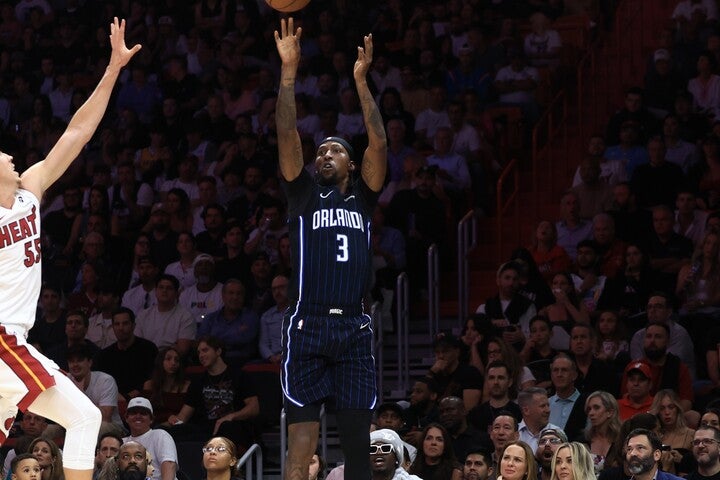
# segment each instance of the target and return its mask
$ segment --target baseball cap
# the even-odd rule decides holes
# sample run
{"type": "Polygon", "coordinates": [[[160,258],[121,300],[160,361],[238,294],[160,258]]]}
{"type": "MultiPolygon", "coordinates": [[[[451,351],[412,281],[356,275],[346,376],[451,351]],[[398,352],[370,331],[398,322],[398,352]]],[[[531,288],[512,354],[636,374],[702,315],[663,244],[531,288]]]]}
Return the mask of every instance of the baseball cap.
{"type": "Polygon", "coordinates": [[[462,344],[461,340],[457,338],[457,337],[450,333],[439,333],[435,338],[433,345],[433,349],[437,349],[443,347],[460,348],[462,344]]]}
{"type": "Polygon", "coordinates": [[[639,362],[635,361],[637,362],[632,362],[627,365],[625,369],[625,374],[629,374],[634,371],[638,371],[644,375],[647,379],[652,379],[652,371],[649,365],[643,362],[639,362]]]}
{"type": "Polygon", "coordinates": [[[541,438],[547,435],[552,435],[560,439],[564,443],[568,443],[568,438],[564,431],[558,429],[552,428],[546,428],[541,431],[539,438],[541,438]]]}
{"type": "Polygon", "coordinates": [[[211,263],[214,264],[215,262],[214,258],[210,255],[205,253],[197,255],[193,262],[193,266],[203,261],[206,261],[211,263]]]}
{"type": "Polygon", "coordinates": [[[147,410],[153,415],[153,408],[149,400],[143,397],[135,397],[129,401],[127,406],[127,410],[134,408],[143,408],[147,410]]]}
{"type": "Polygon", "coordinates": [[[380,405],[376,410],[376,414],[379,415],[386,411],[394,411],[398,416],[403,417],[403,411],[402,407],[398,404],[394,402],[385,402],[380,405]]]}
{"type": "Polygon", "coordinates": [[[669,51],[665,49],[659,49],[654,52],[654,60],[655,62],[660,61],[669,61],[671,57],[669,51]]]}

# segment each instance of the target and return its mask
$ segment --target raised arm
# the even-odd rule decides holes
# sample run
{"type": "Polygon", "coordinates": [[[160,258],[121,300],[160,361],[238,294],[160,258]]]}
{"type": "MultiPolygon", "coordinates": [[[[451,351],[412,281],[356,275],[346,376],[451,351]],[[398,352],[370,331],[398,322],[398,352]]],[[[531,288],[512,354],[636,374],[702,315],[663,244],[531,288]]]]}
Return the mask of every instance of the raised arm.
{"type": "Polygon", "coordinates": [[[281,75],[275,115],[278,145],[280,172],[285,180],[292,181],[299,175],[304,165],[301,142],[297,127],[295,96],[295,80],[301,53],[300,44],[302,29],[294,30],[294,18],[281,19],[281,32],[274,31],[277,50],[281,59],[281,75]]]}
{"type": "Polygon", "coordinates": [[[374,191],[379,192],[382,188],[385,180],[387,164],[387,141],[383,121],[378,108],[367,84],[367,75],[372,59],[373,51],[372,34],[364,36],[364,47],[358,47],[358,57],[354,66],[354,78],[363,113],[364,121],[368,136],[368,145],[363,156],[361,168],[361,174],[366,184],[374,191]]]}
{"type": "Polygon", "coordinates": [[[36,164],[23,173],[21,180],[24,189],[28,189],[40,198],[46,189],[60,177],[67,169],[93,135],[105,112],[112,91],[121,70],[142,46],[136,44],[131,50],[126,47],[124,36],[125,30],[125,20],[119,21],[116,16],[110,27],[110,40],[112,48],[111,58],[104,74],[93,92],[72,118],[65,131],[43,161],[36,164]]]}

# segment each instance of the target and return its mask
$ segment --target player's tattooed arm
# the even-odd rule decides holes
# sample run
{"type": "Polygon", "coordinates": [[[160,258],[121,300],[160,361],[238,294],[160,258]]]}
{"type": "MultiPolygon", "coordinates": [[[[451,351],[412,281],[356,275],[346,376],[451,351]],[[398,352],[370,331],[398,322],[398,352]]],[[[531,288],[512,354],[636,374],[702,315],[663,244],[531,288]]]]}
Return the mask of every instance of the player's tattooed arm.
{"type": "Polygon", "coordinates": [[[299,175],[303,167],[302,147],[297,128],[295,93],[294,87],[298,65],[300,60],[300,39],[302,32],[301,28],[294,29],[294,22],[292,16],[286,20],[282,18],[280,32],[274,31],[277,50],[282,62],[280,83],[275,112],[280,169],[283,176],[287,181],[292,181],[299,175]]]}
{"type": "Polygon", "coordinates": [[[358,56],[354,68],[354,78],[363,113],[364,122],[368,136],[368,146],[364,153],[361,170],[362,176],[365,182],[373,191],[381,191],[385,179],[387,164],[387,141],[383,121],[378,108],[367,84],[367,75],[372,60],[373,50],[372,35],[364,36],[364,47],[358,47],[358,56]]]}

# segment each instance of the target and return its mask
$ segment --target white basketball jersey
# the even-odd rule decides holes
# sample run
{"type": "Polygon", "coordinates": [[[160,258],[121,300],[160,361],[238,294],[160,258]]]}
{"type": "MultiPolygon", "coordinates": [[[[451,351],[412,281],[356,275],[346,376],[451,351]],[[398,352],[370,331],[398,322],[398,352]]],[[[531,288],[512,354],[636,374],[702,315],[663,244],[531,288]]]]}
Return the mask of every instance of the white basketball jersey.
{"type": "Polygon", "coordinates": [[[0,207],[0,324],[21,327],[27,332],[34,324],[41,285],[41,243],[39,201],[30,191],[18,189],[15,195],[15,201],[11,209],[0,207]]]}

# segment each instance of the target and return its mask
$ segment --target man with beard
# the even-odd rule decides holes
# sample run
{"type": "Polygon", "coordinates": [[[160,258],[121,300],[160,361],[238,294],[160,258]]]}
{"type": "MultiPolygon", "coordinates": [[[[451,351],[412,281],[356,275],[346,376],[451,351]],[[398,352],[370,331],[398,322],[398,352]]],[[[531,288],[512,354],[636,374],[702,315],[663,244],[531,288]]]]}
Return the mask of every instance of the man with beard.
{"type": "Polygon", "coordinates": [[[410,406],[404,411],[405,425],[410,431],[403,436],[404,441],[416,446],[420,444],[422,437],[422,430],[429,424],[439,420],[439,413],[437,401],[439,393],[439,388],[436,381],[427,377],[421,377],[415,381],[411,391],[409,400],[410,406]]]}
{"type": "Polygon", "coordinates": [[[466,416],[466,411],[462,399],[453,396],[443,398],[440,403],[440,422],[448,431],[452,438],[452,443],[456,458],[460,459],[465,458],[473,446],[482,446],[491,449],[491,441],[487,433],[479,430],[467,423],[466,416]]]}
{"type": "Polygon", "coordinates": [[[482,431],[487,431],[496,415],[501,411],[510,411],[518,422],[522,419],[522,414],[518,405],[514,402],[510,400],[509,393],[513,380],[509,372],[509,368],[504,362],[498,361],[493,361],[486,367],[485,386],[489,395],[488,401],[484,402],[470,410],[467,418],[468,422],[476,428],[482,431]]]}
{"type": "MultiPolygon", "coordinates": [[[[125,458],[126,468],[123,468],[123,453],[128,451],[123,449],[133,444],[142,446],[142,467],[138,466],[143,475],[139,479],[129,478],[124,480],[144,480],[147,464],[145,449],[147,448],[152,458],[153,471],[152,480],[174,480],[178,462],[176,445],[169,433],[163,430],[151,429],[153,418],[153,409],[149,400],[142,397],[135,397],[129,401],[125,417],[130,432],[130,436],[123,438],[123,444],[118,455],[118,464],[120,471],[125,470],[131,465],[130,458],[125,458]]],[[[136,449],[130,456],[137,464],[141,463],[136,457],[135,452],[140,451],[136,449]]]]}
{"type": "Polygon", "coordinates": [[[716,480],[720,479],[720,432],[717,428],[706,426],[702,426],[695,431],[692,446],[693,455],[697,463],[697,470],[689,474],[687,480],[716,480]]]}
{"type": "Polygon", "coordinates": [[[499,463],[506,445],[519,439],[518,424],[512,413],[505,411],[501,411],[493,421],[490,431],[490,437],[493,442],[494,450],[492,454],[492,460],[493,480],[498,471],[499,463]]]}
{"type": "Polygon", "coordinates": [[[146,448],[140,443],[133,441],[129,441],[122,445],[118,454],[116,462],[118,470],[117,476],[117,480],[145,480],[148,464],[146,448]]]}
{"type": "Polygon", "coordinates": [[[626,469],[632,476],[632,480],[678,480],[681,478],[663,471],[659,470],[658,465],[662,452],[662,444],[660,438],[652,431],[645,429],[635,429],[629,433],[625,442],[626,447],[625,451],[626,469]]]}
{"type": "Polygon", "coordinates": [[[405,462],[403,447],[403,443],[395,431],[387,429],[382,429],[371,432],[370,437],[370,463],[372,471],[372,480],[421,480],[417,476],[409,474],[404,470],[403,466],[405,462]]]}
{"type": "MultiPolygon", "coordinates": [[[[662,389],[672,389],[677,392],[684,411],[691,410],[694,395],[692,384],[692,377],[688,366],[679,357],[668,351],[671,330],[668,324],[664,322],[650,323],[645,330],[643,345],[643,356],[641,361],[648,364],[652,373],[652,379],[651,394],[653,395],[662,389]]],[[[653,296],[649,302],[653,303],[653,296]]]]}
{"type": "Polygon", "coordinates": [[[486,451],[478,448],[474,448],[467,455],[463,464],[463,480],[486,480],[494,473],[492,463],[491,455],[486,451]]]}
{"type": "Polygon", "coordinates": [[[551,465],[553,456],[555,452],[563,443],[567,443],[568,439],[565,433],[561,430],[549,428],[543,430],[538,441],[538,446],[535,452],[535,457],[540,468],[540,475],[539,480],[550,480],[552,473],[551,465]]]}

